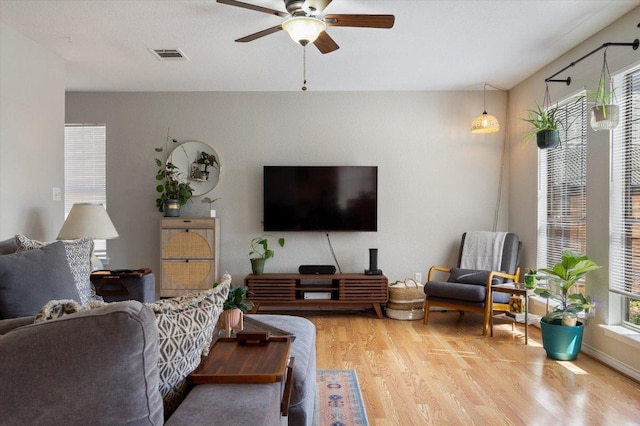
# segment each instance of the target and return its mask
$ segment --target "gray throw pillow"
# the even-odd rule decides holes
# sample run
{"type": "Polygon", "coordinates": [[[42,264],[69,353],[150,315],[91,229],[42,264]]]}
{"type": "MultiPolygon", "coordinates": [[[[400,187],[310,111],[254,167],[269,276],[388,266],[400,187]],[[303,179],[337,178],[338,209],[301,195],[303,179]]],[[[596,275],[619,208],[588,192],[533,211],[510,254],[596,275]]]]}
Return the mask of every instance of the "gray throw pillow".
{"type": "Polygon", "coordinates": [[[68,263],[64,244],[60,241],[41,248],[7,255],[0,256],[0,318],[5,319],[36,315],[48,301],[58,299],[71,299],[79,302],[79,295],[68,263]]]}
{"type": "Polygon", "coordinates": [[[14,238],[13,238],[2,241],[0,241],[0,255],[3,255],[15,253],[17,249],[17,246],[14,238]]]}
{"type": "MultiPolygon", "coordinates": [[[[91,268],[91,258],[95,244],[91,238],[86,237],[74,240],[63,240],[68,263],[79,295],[81,304],[84,304],[92,300],[98,299],[95,294],[95,290],[90,280],[91,268]]],[[[40,248],[51,243],[31,239],[22,235],[16,235],[15,240],[18,252],[40,248]]]]}

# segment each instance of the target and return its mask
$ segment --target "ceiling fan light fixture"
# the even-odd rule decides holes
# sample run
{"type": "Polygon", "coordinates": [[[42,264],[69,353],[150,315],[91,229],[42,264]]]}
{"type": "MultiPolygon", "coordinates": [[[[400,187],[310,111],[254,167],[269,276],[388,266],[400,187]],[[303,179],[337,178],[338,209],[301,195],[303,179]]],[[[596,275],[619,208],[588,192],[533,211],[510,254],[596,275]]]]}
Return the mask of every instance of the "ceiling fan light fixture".
{"type": "Polygon", "coordinates": [[[471,127],[471,133],[492,133],[499,132],[500,128],[498,120],[493,116],[485,111],[473,121],[471,127]]]}
{"type": "Polygon", "coordinates": [[[326,30],[326,23],[317,18],[306,16],[297,16],[288,19],[282,23],[282,27],[290,36],[292,40],[304,46],[315,41],[318,37],[320,33],[326,30]]]}

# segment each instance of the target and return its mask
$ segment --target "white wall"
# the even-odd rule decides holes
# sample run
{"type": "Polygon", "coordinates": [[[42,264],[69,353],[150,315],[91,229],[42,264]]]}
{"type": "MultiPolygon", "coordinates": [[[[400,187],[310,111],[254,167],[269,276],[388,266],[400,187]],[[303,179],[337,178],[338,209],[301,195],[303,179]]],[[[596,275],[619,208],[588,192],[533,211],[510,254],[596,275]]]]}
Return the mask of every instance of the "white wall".
{"type": "MultiPolygon", "coordinates": [[[[236,283],[249,273],[248,248],[250,240],[262,232],[262,165],[375,165],[379,167],[378,233],[331,233],[331,239],[343,272],[360,272],[368,267],[368,247],[379,248],[379,266],[391,280],[403,279],[421,271],[425,278],[429,265],[453,263],[461,233],[467,230],[487,230],[492,228],[498,183],[500,157],[503,134],[475,135],[469,132],[471,122],[482,110],[482,91],[473,92],[287,93],[67,93],[66,122],[104,122],[107,127],[107,178],[108,210],[121,238],[107,242],[113,268],[148,266],[157,271],[159,267],[159,222],[162,215],[154,209],[155,183],[154,147],[162,144],[169,126],[172,136],[180,140],[200,140],[208,143],[220,154],[222,165],[221,183],[208,196],[223,197],[214,205],[221,220],[221,270],[231,273],[236,283]]],[[[326,238],[323,233],[282,233],[288,242],[267,264],[266,272],[295,272],[300,264],[333,264],[326,238]]],[[[506,93],[490,91],[487,102],[491,113],[504,120],[506,93]]],[[[209,207],[197,199],[187,206],[188,214],[205,217],[209,207]]],[[[506,229],[506,202],[504,202],[499,229],[506,229]]]]}
{"type": "Polygon", "coordinates": [[[64,209],[61,201],[53,201],[52,192],[53,186],[64,188],[64,108],[65,96],[64,89],[65,67],[62,59],[4,24],[0,22],[0,240],[7,239],[19,232],[40,240],[54,240],[64,219],[64,209]]]}
{"type": "MultiPolygon", "coordinates": [[[[545,79],[599,46],[607,42],[631,42],[640,36],[637,26],[640,21],[640,7],[561,57],[511,90],[509,95],[510,163],[509,222],[510,229],[518,234],[528,243],[524,245],[521,261],[523,267],[536,266],[537,176],[537,165],[538,151],[533,140],[524,146],[522,136],[529,126],[518,118],[526,116],[526,110],[535,107],[535,102],[542,104],[545,87],[545,79]]],[[[587,276],[587,288],[598,304],[596,318],[589,321],[586,329],[584,351],[597,357],[640,379],[640,360],[637,349],[605,336],[603,329],[596,325],[610,323],[610,317],[617,317],[610,311],[608,290],[609,188],[609,132],[594,132],[590,128],[588,133],[587,170],[587,254],[604,268],[587,276]]],[[[595,90],[602,66],[603,50],[571,68],[556,78],[572,77],[571,86],[559,83],[550,83],[551,101],[560,99],[584,88],[595,90]]],[[[640,49],[635,51],[630,47],[609,47],[607,54],[609,67],[612,74],[633,64],[640,63],[640,49]]]]}

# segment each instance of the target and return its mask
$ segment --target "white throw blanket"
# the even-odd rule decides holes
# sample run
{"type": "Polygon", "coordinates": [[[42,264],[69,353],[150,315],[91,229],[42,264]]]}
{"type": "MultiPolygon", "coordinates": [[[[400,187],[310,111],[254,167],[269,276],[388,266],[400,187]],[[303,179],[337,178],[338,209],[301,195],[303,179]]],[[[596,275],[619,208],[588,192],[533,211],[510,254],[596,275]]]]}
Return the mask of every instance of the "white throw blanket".
{"type": "Polygon", "coordinates": [[[502,255],[506,232],[472,231],[466,233],[461,259],[460,267],[464,269],[490,270],[499,271],[501,268],[502,255]]]}

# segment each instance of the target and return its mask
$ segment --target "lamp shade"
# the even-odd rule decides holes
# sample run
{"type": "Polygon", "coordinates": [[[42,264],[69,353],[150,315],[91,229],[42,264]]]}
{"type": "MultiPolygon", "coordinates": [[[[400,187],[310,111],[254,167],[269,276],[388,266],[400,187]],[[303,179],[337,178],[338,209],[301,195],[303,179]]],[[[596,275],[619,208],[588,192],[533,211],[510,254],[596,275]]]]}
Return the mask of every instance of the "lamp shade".
{"type": "Polygon", "coordinates": [[[323,21],[317,18],[304,16],[297,16],[286,20],[282,23],[282,27],[290,36],[294,41],[304,46],[309,43],[313,43],[318,37],[321,32],[325,31],[327,25],[323,21]]]}
{"type": "Polygon", "coordinates": [[[500,128],[498,120],[493,116],[485,111],[473,121],[471,127],[471,133],[492,133],[499,132],[500,128]]]}
{"type": "Polygon", "coordinates": [[[102,204],[80,203],[82,204],[74,204],[57,237],[58,240],[68,240],[86,237],[90,237],[96,239],[113,239],[119,236],[111,220],[102,204]]]}

